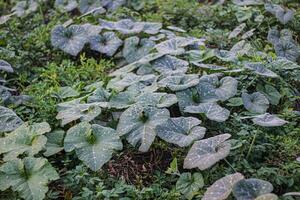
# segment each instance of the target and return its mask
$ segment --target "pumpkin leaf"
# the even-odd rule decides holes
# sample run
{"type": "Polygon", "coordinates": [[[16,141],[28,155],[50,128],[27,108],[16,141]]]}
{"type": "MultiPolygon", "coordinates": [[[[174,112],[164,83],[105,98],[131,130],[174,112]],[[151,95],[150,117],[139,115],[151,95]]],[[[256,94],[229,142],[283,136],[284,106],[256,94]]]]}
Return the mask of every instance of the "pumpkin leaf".
{"type": "Polygon", "coordinates": [[[295,62],[300,55],[300,50],[296,43],[294,41],[286,40],[280,40],[280,41],[274,44],[275,51],[277,56],[286,58],[287,59],[295,62]]]}
{"type": "Polygon", "coordinates": [[[166,109],[160,109],[153,107],[149,106],[133,105],[123,112],[120,118],[119,123],[117,127],[117,133],[122,136],[122,135],[126,135],[126,139],[127,139],[129,143],[135,146],[139,143],[140,144],[139,151],[145,152],[148,151],[156,136],[156,132],[155,130],[156,126],[164,122],[170,117],[170,112],[166,109]]]}
{"type": "Polygon", "coordinates": [[[258,5],[263,5],[264,3],[264,1],[262,0],[232,0],[233,3],[239,6],[243,6],[258,5]]]}
{"type": "Polygon", "coordinates": [[[180,192],[182,194],[188,199],[192,199],[199,190],[200,189],[204,186],[204,181],[203,177],[201,173],[196,173],[192,174],[188,172],[189,173],[182,173],[176,183],[176,190],[180,192]]]}
{"type": "Polygon", "coordinates": [[[62,120],[61,122],[62,126],[63,126],[71,122],[79,119],[82,121],[86,121],[88,122],[92,120],[101,114],[101,107],[107,104],[102,102],[98,103],[80,103],[80,102],[82,98],[81,98],[70,101],[58,104],[58,113],[55,119],[62,120]]]}
{"type": "Polygon", "coordinates": [[[239,25],[231,32],[230,33],[228,37],[228,39],[236,38],[243,30],[246,26],[246,23],[243,23],[239,25]]]}
{"type": "Polygon", "coordinates": [[[257,63],[245,63],[244,66],[245,68],[250,70],[254,72],[256,74],[267,77],[274,78],[278,77],[278,75],[272,71],[266,68],[265,67],[263,63],[255,62],[257,63]]]}
{"type": "Polygon", "coordinates": [[[177,118],[171,118],[156,127],[156,131],[158,136],[162,139],[170,143],[172,143],[177,145],[181,147],[189,146],[193,141],[201,139],[205,136],[206,128],[198,126],[201,122],[201,121],[196,118],[192,117],[179,117],[177,118]]]}
{"type": "Polygon", "coordinates": [[[223,122],[227,120],[228,119],[230,115],[230,111],[220,106],[216,103],[212,103],[208,102],[210,103],[200,103],[199,105],[195,106],[187,106],[184,110],[184,112],[191,113],[204,113],[208,119],[219,122],[223,122]]]}
{"type": "Polygon", "coordinates": [[[77,25],[72,25],[69,27],[65,27],[61,25],[56,25],[53,29],[51,33],[51,41],[52,45],[56,48],[58,48],[71,55],[76,56],[83,48],[87,40],[85,28],[81,26],[77,25]]]}
{"type": "Polygon", "coordinates": [[[55,2],[54,6],[60,10],[62,12],[69,12],[76,9],[78,5],[78,4],[76,0],[55,0],[55,2]]]}
{"type": "Polygon", "coordinates": [[[43,155],[47,157],[51,156],[56,154],[64,149],[63,147],[63,143],[65,132],[62,130],[55,130],[55,131],[48,133],[46,133],[47,141],[46,146],[45,144],[46,150],[43,155]]]}
{"type": "Polygon", "coordinates": [[[14,130],[23,124],[23,122],[11,109],[1,106],[0,107],[0,133],[13,131],[14,130]]]}
{"type": "Polygon", "coordinates": [[[14,71],[12,67],[9,63],[5,61],[0,59],[0,70],[7,72],[13,73],[14,71]]]}
{"type": "Polygon", "coordinates": [[[204,194],[202,200],[225,200],[228,198],[232,191],[234,184],[241,180],[245,178],[244,177],[242,174],[238,173],[234,173],[226,176],[220,179],[215,182],[208,188],[204,194]]]}
{"type": "Polygon", "coordinates": [[[268,193],[270,194],[265,194],[260,196],[254,199],[257,200],[278,200],[278,196],[272,193],[268,193]]]}
{"type": "Polygon", "coordinates": [[[155,43],[147,38],[141,39],[135,36],[134,36],[126,39],[125,39],[123,51],[123,55],[127,62],[130,63],[139,60],[143,57],[147,55],[152,49],[155,45],[155,43]]]}
{"type": "Polygon", "coordinates": [[[66,152],[70,152],[74,150],[79,159],[83,161],[91,170],[96,171],[100,169],[103,165],[111,159],[112,155],[115,150],[121,150],[123,147],[118,135],[116,134],[115,130],[95,124],[92,125],[87,122],[82,122],[68,130],[66,136],[64,140],[64,148],[66,152]]]}
{"type": "Polygon", "coordinates": [[[255,116],[254,117],[252,120],[254,123],[260,126],[267,127],[275,127],[282,126],[288,122],[274,115],[267,113],[264,114],[255,116]]]}
{"type": "Polygon", "coordinates": [[[177,103],[177,98],[175,94],[161,93],[145,92],[136,98],[136,102],[141,105],[146,106],[154,106],[159,108],[163,108],[172,106],[172,105],[177,103]]]}
{"type": "Polygon", "coordinates": [[[273,187],[272,184],[266,181],[258,179],[252,178],[248,179],[243,179],[239,181],[234,185],[233,190],[233,194],[237,200],[254,200],[258,197],[262,195],[270,193],[273,191],[273,187]]]}
{"type": "Polygon", "coordinates": [[[29,200],[37,200],[44,199],[46,194],[48,190],[47,184],[51,181],[59,179],[59,175],[47,160],[43,158],[27,157],[23,159],[15,159],[5,163],[0,167],[0,190],[3,191],[11,187],[13,191],[17,192],[22,199],[29,200]]]}
{"type": "Polygon", "coordinates": [[[25,0],[17,2],[17,4],[12,8],[12,12],[17,16],[20,17],[24,17],[30,14],[31,13],[36,11],[38,7],[38,2],[37,2],[34,0],[25,0]]]}
{"type": "Polygon", "coordinates": [[[243,94],[242,92],[242,98],[244,106],[249,112],[256,113],[265,113],[269,106],[269,102],[265,95],[259,92],[254,92],[253,94],[249,94],[244,92],[243,94]]]}
{"type": "Polygon", "coordinates": [[[90,45],[91,49],[99,52],[105,54],[110,57],[114,55],[123,42],[116,36],[114,32],[105,32],[104,34],[92,36],[89,40],[90,45]]]}
{"type": "Polygon", "coordinates": [[[7,161],[11,160],[16,159],[19,155],[24,154],[28,156],[33,156],[40,152],[45,146],[47,139],[44,135],[46,133],[51,131],[51,129],[48,123],[44,122],[42,123],[38,123],[30,125],[27,124],[29,123],[25,123],[16,129],[12,132],[8,134],[4,137],[0,139],[0,154],[4,154],[3,160],[7,161]]]}
{"type": "Polygon", "coordinates": [[[189,151],[185,159],[184,160],[184,168],[189,169],[196,168],[197,166],[200,170],[204,170],[211,167],[212,166],[229,155],[231,146],[229,142],[225,141],[232,136],[229,134],[223,134],[221,135],[215,136],[210,138],[198,141],[195,142],[189,151]]]}
{"type": "Polygon", "coordinates": [[[180,75],[186,73],[188,69],[188,62],[177,58],[173,56],[166,55],[155,60],[150,62],[150,65],[151,63],[153,69],[163,75],[180,75]]]}
{"type": "Polygon", "coordinates": [[[197,85],[199,82],[199,80],[198,75],[191,74],[193,75],[182,75],[172,76],[168,76],[159,81],[158,84],[160,87],[164,87],[168,88],[172,91],[179,91],[184,90],[197,85]]]}
{"type": "Polygon", "coordinates": [[[106,11],[102,6],[102,5],[101,1],[97,0],[80,0],[79,3],[78,8],[80,12],[81,13],[83,14],[94,10],[97,9],[97,13],[102,14],[106,12],[106,11]]]}

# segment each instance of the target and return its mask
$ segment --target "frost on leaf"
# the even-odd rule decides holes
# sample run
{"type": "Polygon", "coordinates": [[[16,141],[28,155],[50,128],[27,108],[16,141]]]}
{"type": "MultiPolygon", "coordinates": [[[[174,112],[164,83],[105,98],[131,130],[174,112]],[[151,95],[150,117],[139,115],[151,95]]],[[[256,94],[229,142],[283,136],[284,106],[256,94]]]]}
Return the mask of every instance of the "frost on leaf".
{"type": "Polygon", "coordinates": [[[63,150],[63,143],[65,132],[62,130],[55,130],[55,131],[48,133],[47,132],[45,136],[47,137],[46,150],[44,153],[44,156],[48,157],[58,153],[59,152],[63,150]]]}
{"type": "Polygon", "coordinates": [[[122,150],[123,146],[118,135],[116,134],[115,130],[95,124],[92,125],[87,122],[82,122],[68,130],[66,136],[64,140],[64,147],[65,151],[70,152],[74,150],[79,159],[83,161],[91,170],[96,171],[100,169],[103,165],[111,159],[112,155],[115,150],[122,150]]]}
{"type": "Polygon", "coordinates": [[[102,14],[106,12],[106,11],[102,6],[102,5],[101,1],[97,0],[80,0],[79,3],[78,8],[79,10],[82,14],[93,11],[93,10],[97,9],[97,12],[100,14],[102,14]]]}
{"type": "Polygon", "coordinates": [[[180,75],[186,73],[188,69],[188,62],[177,58],[173,56],[167,55],[166,55],[150,62],[151,65],[153,69],[161,74],[166,76],[175,75],[180,75]]]}
{"type": "Polygon", "coordinates": [[[125,39],[124,43],[123,52],[123,56],[127,62],[127,63],[131,63],[135,61],[139,60],[143,57],[149,54],[149,53],[155,45],[156,44],[152,41],[146,38],[141,39],[135,36],[134,36],[126,39],[125,39]]]}
{"type": "Polygon", "coordinates": [[[101,114],[101,108],[104,104],[102,102],[98,103],[80,103],[80,102],[82,98],[81,98],[70,101],[58,104],[58,113],[55,119],[62,120],[61,124],[63,126],[71,122],[79,119],[82,121],[90,121],[97,117],[97,116],[101,114]]]}
{"type": "Polygon", "coordinates": [[[156,131],[158,136],[162,139],[170,143],[176,144],[177,145],[181,147],[189,146],[193,141],[201,139],[205,136],[206,128],[199,126],[198,125],[202,122],[196,118],[192,117],[179,117],[177,118],[171,118],[156,127],[156,131]]]}
{"type": "Polygon", "coordinates": [[[239,6],[243,6],[258,5],[263,5],[264,3],[264,1],[262,0],[232,0],[233,3],[239,6]]]}
{"type": "Polygon", "coordinates": [[[122,109],[127,108],[136,103],[136,97],[138,96],[137,92],[133,92],[125,91],[126,92],[121,92],[112,96],[110,99],[109,103],[109,107],[118,109],[122,109]]]}
{"type": "Polygon", "coordinates": [[[277,56],[285,58],[291,61],[296,61],[297,59],[300,55],[299,51],[300,51],[299,47],[295,43],[294,41],[286,40],[280,40],[279,42],[275,43],[274,47],[277,56]]]}
{"type": "Polygon", "coordinates": [[[279,58],[268,64],[268,66],[269,66],[276,70],[281,71],[289,70],[300,69],[300,66],[294,62],[291,61],[285,58],[279,58]]]}
{"type": "Polygon", "coordinates": [[[177,103],[177,98],[175,94],[162,93],[148,92],[144,92],[144,93],[137,97],[135,100],[137,104],[145,106],[152,106],[156,107],[161,108],[169,107],[177,103]]]}
{"type": "Polygon", "coordinates": [[[182,194],[188,199],[192,199],[198,191],[200,189],[204,186],[204,181],[203,177],[201,173],[196,173],[192,174],[189,172],[185,173],[182,173],[176,183],[176,190],[180,192],[182,194]]]}
{"type": "Polygon", "coordinates": [[[47,184],[51,181],[59,179],[59,175],[51,165],[46,159],[40,158],[27,157],[23,159],[15,159],[5,163],[0,167],[0,190],[3,191],[11,187],[13,191],[17,192],[19,196],[23,199],[28,200],[37,200],[44,199],[46,194],[48,190],[47,184]]]}
{"type": "Polygon", "coordinates": [[[19,17],[24,17],[31,13],[36,11],[38,7],[38,2],[37,2],[34,0],[22,0],[24,1],[20,1],[12,8],[12,12],[18,16],[19,17]]]}
{"type": "Polygon", "coordinates": [[[13,68],[12,67],[9,63],[5,61],[0,59],[0,71],[10,72],[10,73],[14,72],[13,68]]]}
{"type": "Polygon", "coordinates": [[[199,82],[199,80],[198,75],[190,74],[192,75],[182,75],[168,76],[159,81],[158,84],[160,87],[164,87],[168,88],[172,91],[179,91],[184,90],[197,85],[199,82]]]}
{"type": "Polygon", "coordinates": [[[95,35],[90,37],[89,40],[90,45],[91,49],[99,52],[105,54],[110,57],[114,55],[118,49],[122,44],[123,43],[122,40],[119,39],[114,32],[106,32],[100,35],[95,35]]]}
{"type": "Polygon", "coordinates": [[[266,3],[265,6],[266,11],[270,12],[271,13],[277,18],[280,23],[285,25],[286,24],[294,18],[294,11],[287,8],[285,8],[279,5],[270,3],[266,3]]]}
{"type": "Polygon", "coordinates": [[[13,131],[14,130],[23,124],[23,122],[11,109],[1,106],[0,107],[0,133],[13,131]]]}
{"type": "Polygon", "coordinates": [[[127,19],[123,19],[117,22],[112,22],[101,19],[99,19],[100,24],[103,29],[111,30],[115,30],[118,31],[123,34],[136,34],[142,32],[144,28],[144,26],[142,23],[131,21],[133,20],[127,19]]]}
{"type": "Polygon", "coordinates": [[[258,179],[252,178],[248,179],[245,179],[241,180],[234,185],[233,189],[233,193],[234,197],[238,200],[254,200],[258,197],[262,195],[268,194],[272,192],[273,191],[273,187],[272,184],[266,181],[258,179]]]}
{"type": "Polygon", "coordinates": [[[78,5],[78,4],[76,0],[55,0],[55,2],[54,6],[62,12],[69,12],[76,9],[78,5]]]}
{"type": "Polygon", "coordinates": [[[227,120],[228,119],[230,115],[230,111],[218,105],[217,103],[213,102],[212,103],[208,102],[209,103],[200,103],[199,105],[195,106],[187,106],[184,110],[184,112],[191,113],[204,113],[207,118],[211,120],[219,122],[223,122],[227,120]]]}
{"type": "Polygon", "coordinates": [[[254,123],[260,126],[267,127],[275,127],[282,126],[288,122],[274,115],[267,113],[264,114],[255,116],[252,120],[253,122],[254,123]]]}
{"type": "Polygon", "coordinates": [[[185,159],[184,160],[184,168],[189,169],[196,168],[197,166],[200,170],[204,170],[211,167],[212,166],[229,155],[231,146],[230,143],[225,140],[230,139],[231,135],[229,134],[223,134],[221,135],[215,136],[210,138],[198,141],[195,142],[189,151],[185,159]]]}
{"type": "Polygon", "coordinates": [[[247,24],[243,23],[239,25],[231,32],[230,33],[228,37],[228,39],[236,38],[243,30],[246,26],[246,25],[247,24]]]}
{"type": "Polygon", "coordinates": [[[166,109],[159,109],[154,107],[148,106],[134,105],[125,110],[120,117],[119,123],[117,127],[117,133],[120,135],[126,135],[128,142],[134,146],[139,145],[139,151],[145,152],[148,151],[156,136],[156,132],[155,130],[156,126],[164,122],[170,117],[170,112],[166,109]]]}
{"type": "Polygon", "coordinates": [[[199,44],[197,43],[203,44],[202,40],[195,38],[177,37],[167,40],[162,42],[156,45],[155,47],[159,53],[175,55],[179,55],[185,53],[185,47],[187,47],[196,43],[199,44]]]}
{"type": "Polygon", "coordinates": [[[22,125],[12,132],[8,134],[4,137],[0,139],[0,154],[4,154],[3,160],[7,161],[10,160],[16,159],[19,155],[24,154],[28,156],[33,156],[40,152],[45,146],[47,139],[44,135],[46,133],[51,131],[49,124],[45,122],[41,123],[38,123],[30,125],[26,123],[22,125]]]}
{"type": "Polygon", "coordinates": [[[211,185],[206,191],[203,196],[202,200],[226,200],[229,196],[232,191],[234,184],[241,180],[245,178],[244,177],[243,175],[239,173],[234,173],[236,174],[231,174],[224,177],[218,180],[211,185]]]}
{"type": "Polygon", "coordinates": [[[249,112],[256,113],[265,113],[269,106],[269,102],[266,96],[259,92],[254,92],[253,94],[249,94],[244,92],[243,94],[242,92],[242,98],[244,106],[249,112]]]}
{"type": "Polygon", "coordinates": [[[61,25],[56,25],[58,26],[55,26],[51,33],[51,42],[54,47],[58,48],[71,55],[76,56],[83,48],[86,42],[87,42],[86,29],[81,26],[77,25],[72,25],[69,27],[65,27],[61,25]]]}
{"type": "Polygon", "coordinates": [[[252,71],[257,74],[262,76],[274,78],[278,77],[278,75],[272,71],[266,68],[263,63],[255,62],[257,63],[246,63],[245,62],[244,67],[252,71]]]}

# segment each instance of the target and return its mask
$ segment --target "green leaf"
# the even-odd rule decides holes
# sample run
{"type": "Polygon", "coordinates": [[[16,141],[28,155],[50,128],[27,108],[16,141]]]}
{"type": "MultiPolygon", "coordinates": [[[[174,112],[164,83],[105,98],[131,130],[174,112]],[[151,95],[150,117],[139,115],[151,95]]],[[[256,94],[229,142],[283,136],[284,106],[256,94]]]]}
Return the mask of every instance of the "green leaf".
{"type": "Polygon", "coordinates": [[[46,159],[40,158],[27,157],[23,159],[18,159],[12,160],[1,165],[0,170],[0,190],[3,191],[11,187],[13,191],[17,192],[22,199],[29,200],[40,200],[45,198],[45,195],[48,190],[47,184],[51,181],[56,180],[60,177],[55,170],[46,159]]]}
{"type": "Polygon", "coordinates": [[[170,174],[177,174],[175,175],[179,174],[178,165],[177,158],[174,158],[170,164],[170,165],[165,173],[170,174]]]}
{"type": "Polygon", "coordinates": [[[252,178],[248,179],[245,179],[241,180],[235,184],[233,190],[233,194],[237,200],[254,200],[258,197],[262,195],[270,193],[273,191],[273,187],[272,184],[266,181],[258,179],[252,178]]]}
{"type": "Polygon", "coordinates": [[[1,106],[0,107],[0,133],[13,131],[14,130],[23,124],[23,122],[11,109],[1,106]]]}
{"type": "Polygon", "coordinates": [[[62,130],[56,130],[52,132],[46,134],[47,139],[46,148],[46,152],[44,152],[44,156],[48,157],[53,155],[63,150],[63,143],[65,132],[62,130]]]}
{"type": "Polygon", "coordinates": [[[206,191],[203,196],[202,200],[225,200],[228,198],[232,191],[234,184],[241,180],[245,178],[244,177],[243,175],[239,173],[234,173],[236,174],[231,174],[224,177],[218,180],[211,185],[206,191]]]}
{"type": "Polygon", "coordinates": [[[210,138],[198,141],[195,142],[189,151],[185,159],[184,160],[184,168],[189,169],[196,168],[197,166],[200,170],[204,170],[211,167],[212,166],[222,159],[223,159],[229,155],[231,146],[229,142],[225,141],[232,136],[229,134],[223,134],[221,135],[215,136],[210,138]]]}
{"type": "Polygon", "coordinates": [[[238,97],[234,97],[236,98],[232,98],[227,101],[230,102],[225,105],[229,106],[233,106],[234,107],[243,105],[243,103],[242,98],[238,97]]]}
{"type": "Polygon", "coordinates": [[[205,136],[206,128],[198,126],[201,122],[201,121],[196,118],[190,117],[179,117],[177,118],[171,118],[169,119],[165,122],[157,126],[156,129],[157,135],[162,139],[170,143],[177,144],[178,146],[183,147],[190,145],[193,141],[201,139],[205,136]]]}
{"type": "Polygon", "coordinates": [[[103,165],[111,159],[112,155],[115,150],[122,150],[123,146],[118,135],[116,134],[115,130],[95,124],[91,125],[87,122],[82,122],[77,125],[69,129],[64,140],[64,148],[66,152],[70,152],[74,150],[79,159],[83,161],[91,170],[96,171],[100,169],[103,165]]]}
{"type": "Polygon", "coordinates": [[[170,76],[166,77],[159,81],[158,84],[161,87],[166,87],[170,89],[172,91],[179,91],[184,90],[197,85],[199,83],[199,79],[197,75],[195,75],[191,74],[193,75],[188,75],[170,76]]]}
{"type": "Polygon", "coordinates": [[[188,199],[192,199],[199,190],[200,189],[204,186],[204,181],[203,177],[201,173],[194,173],[193,176],[190,172],[181,174],[177,182],[176,183],[176,189],[188,199]]]}
{"type": "Polygon", "coordinates": [[[156,132],[155,130],[156,126],[164,122],[170,117],[170,112],[166,109],[160,109],[150,106],[133,105],[123,112],[120,118],[119,123],[117,127],[117,133],[120,135],[126,135],[127,140],[134,146],[140,143],[139,151],[145,152],[148,151],[156,136],[156,132]]]}
{"type": "Polygon", "coordinates": [[[47,138],[43,135],[46,133],[51,131],[51,129],[48,123],[44,122],[42,123],[37,123],[30,125],[27,124],[29,123],[25,123],[21,126],[12,132],[8,134],[4,137],[0,139],[0,154],[4,154],[4,155],[3,159],[6,161],[16,159],[19,155],[24,154],[28,156],[33,156],[40,152],[45,146],[47,141],[47,138]]]}

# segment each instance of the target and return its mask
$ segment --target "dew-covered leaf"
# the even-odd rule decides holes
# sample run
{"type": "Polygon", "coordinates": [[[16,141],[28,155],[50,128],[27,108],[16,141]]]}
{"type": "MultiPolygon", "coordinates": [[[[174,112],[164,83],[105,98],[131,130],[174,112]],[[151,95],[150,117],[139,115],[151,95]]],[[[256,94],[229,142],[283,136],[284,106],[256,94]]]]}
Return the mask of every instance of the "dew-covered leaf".
{"type": "Polygon", "coordinates": [[[4,137],[0,139],[0,154],[4,154],[3,160],[7,161],[10,160],[16,159],[19,155],[24,154],[28,156],[33,156],[41,151],[45,146],[47,139],[44,135],[46,133],[51,131],[51,129],[48,123],[44,122],[42,123],[38,123],[30,125],[27,124],[29,123],[24,123],[24,124],[20,126],[12,132],[8,134],[4,137]]]}
{"type": "Polygon", "coordinates": [[[266,181],[258,179],[252,178],[248,179],[245,179],[241,180],[235,184],[233,190],[233,194],[237,200],[254,200],[258,197],[262,195],[270,193],[273,191],[273,187],[272,184],[266,181]]]}
{"type": "Polygon", "coordinates": [[[170,143],[176,144],[177,145],[181,147],[189,146],[193,141],[201,139],[205,136],[206,128],[199,126],[198,125],[202,122],[198,119],[193,117],[179,117],[177,118],[171,118],[156,127],[156,131],[158,136],[162,139],[170,143]]]}
{"type": "Polygon", "coordinates": [[[234,173],[226,176],[218,180],[211,185],[206,191],[203,196],[202,200],[226,200],[229,196],[232,191],[234,184],[241,180],[245,178],[244,177],[242,174],[238,173],[234,173]]]}
{"type": "Polygon", "coordinates": [[[136,102],[140,105],[147,106],[154,106],[160,108],[170,107],[178,102],[177,98],[175,94],[161,93],[145,92],[136,98],[136,102]]]}
{"type": "Polygon", "coordinates": [[[212,166],[229,155],[231,146],[229,142],[225,141],[231,137],[231,135],[229,134],[223,134],[218,136],[210,137],[210,138],[198,141],[195,142],[189,151],[185,159],[184,160],[184,168],[189,169],[196,168],[197,166],[200,170],[204,170],[211,167],[212,166]]]}
{"type": "Polygon", "coordinates": [[[259,75],[269,77],[274,78],[278,77],[278,75],[272,71],[266,68],[264,64],[259,62],[253,62],[251,63],[249,62],[244,64],[244,67],[250,70],[259,75]]]}
{"type": "Polygon", "coordinates": [[[105,54],[110,57],[114,55],[118,49],[122,44],[123,43],[122,40],[119,39],[114,32],[106,32],[100,35],[95,35],[91,37],[90,37],[89,41],[91,49],[99,52],[105,54]]]}
{"type": "Polygon", "coordinates": [[[182,194],[188,199],[192,199],[195,195],[197,191],[203,187],[204,187],[204,181],[203,177],[201,173],[196,173],[192,174],[189,172],[185,173],[182,173],[176,183],[176,190],[180,192],[182,194]]]}
{"type": "Polygon", "coordinates": [[[1,106],[0,107],[0,133],[13,131],[14,130],[23,124],[23,122],[11,109],[1,106]]]}
{"type": "Polygon", "coordinates": [[[177,58],[173,56],[167,55],[150,62],[151,65],[154,70],[162,74],[163,75],[169,75],[167,76],[174,75],[180,75],[186,73],[188,69],[188,62],[177,58]]]}
{"type": "Polygon", "coordinates": [[[128,63],[131,63],[140,59],[148,54],[154,48],[155,44],[154,42],[146,38],[142,39],[139,38],[135,36],[128,38],[124,40],[123,55],[124,57],[128,63]]]}
{"type": "Polygon", "coordinates": [[[282,119],[281,119],[275,115],[269,114],[270,113],[265,113],[265,114],[254,116],[253,120],[252,118],[253,123],[254,123],[260,126],[267,127],[275,127],[282,126],[288,122],[282,119]]]}
{"type": "Polygon", "coordinates": [[[277,56],[285,58],[291,61],[296,61],[297,59],[300,55],[300,51],[299,47],[295,43],[295,41],[285,40],[280,40],[280,41],[274,44],[274,48],[277,56]]]}
{"type": "Polygon", "coordinates": [[[31,13],[36,11],[38,7],[38,2],[37,2],[34,0],[25,0],[17,2],[17,4],[12,8],[12,12],[19,17],[24,17],[31,13]]]}
{"type": "Polygon", "coordinates": [[[53,155],[56,154],[64,149],[63,147],[63,143],[65,132],[62,130],[56,130],[49,133],[46,133],[47,141],[46,146],[45,144],[46,150],[43,154],[44,156],[48,157],[53,155]]]}
{"type": "Polygon", "coordinates": [[[200,103],[199,105],[195,106],[187,106],[184,110],[184,112],[191,113],[204,113],[208,119],[219,122],[223,122],[227,120],[228,119],[230,115],[230,111],[220,106],[216,103],[212,103],[208,102],[210,103],[200,103]]]}
{"type": "Polygon", "coordinates": [[[91,11],[96,9],[97,7],[97,13],[102,14],[106,12],[106,11],[102,6],[102,4],[100,0],[80,0],[79,3],[78,7],[79,11],[83,14],[91,11]]]}
{"type": "Polygon", "coordinates": [[[156,45],[155,47],[159,53],[169,54],[174,55],[179,55],[185,53],[185,47],[190,46],[196,43],[204,44],[202,41],[202,40],[196,38],[180,37],[176,37],[162,42],[156,45]]]}
{"type": "Polygon", "coordinates": [[[76,9],[78,5],[77,1],[75,0],[55,0],[55,2],[54,6],[62,12],[69,12],[76,9]]]}
{"type": "Polygon", "coordinates": [[[242,98],[244,106],[249,112],[256,113],[265,113],[269,106],[269,102],[265,95],[259,92],[255,92],[251,94],[245,93],[246,92],[242,93],[242,98]]]}
{"type": "Polygon", "coordinates": [[[65,151],[70,152],[74,150],[79,159],[83,161],[91,170],[96,171],[100,169],[103,165],[111,159],[112,155],[115,150],[122,150],[123,146],[121,141],[119,137],[113,129],[105,127],[95,124],[92,125],[87,122],[82,122],[68,130],[66,136],[64,140],[64,147],[65,151]]]}
{"type": "Polygon", "coordinates": [[[71,122],[79,119],[82,121],[86,121],[88,122],[92,120],[101,114],[101,106],[103,106],[103,102],[97,103],[80,103],[81,99],[81,98],[70,101],[58,104],[58,113],[55,119],[62,120],[61,122],[62,126],[63,126],[71,122]]]}
{"type": "Polygon", "coordinates": [[[160,109],[153,107],[147,106],[135,105],[130,107],[122,113],[117,128],[117,133],[120,135],[126,135],[128,142],[134,146],[140,144],[139,151],[145,152],[148,151],[156,136],[156,132],[155,130],[156,126],[164,122],[170,117],[170,112],[166,109],[160,109]]]}
{"type": "Polygon", "coordinates": [[[13,72],[14,72],[13,68],[12,67],[9,63],[5,61],[0,59],[0,71],[4,71],[12,73],[13,72]]]}
{"type": "Polygon", "coordinates": [[[86,31],[84,30],[86,29],[81,26],[77,25],[72,25],[69,27],[65,27],[61,25],[56,25],[53,29],[51,33],[51,42],[53,46],[62,50],[67,53],[72,55],[75,56],[82,50],[84,46],[87,41],[86,31]]]}
{"type": "Polygon", "coordinates": [[[243,30],[246,26],[246,23],[243,23],[239,25],[235,28],[234,29],[232,32],[231,31],[228,37],[228,39],[236,38],[243,30]]]}
{"type": "Polygon", "coordinates": [[[48,190],[47,184],[51,181],[59,179],[59,175],[47,160],[48,159],[40,158],[27,157],[23,159],[17,159],[4,163],[0,168],[0,190],[3,191],[11,187],[13,191],[17,192],[19,196],[23,199],[28,200],[39,200],[44,199],[46,194],[48,190]]]}
{"type": "Polygon", "coordinates": [[[243,6],[258,5],[263,5],[264,3],[264,1],[262,0],[232,0],[233,3],[239,6],[243,6]]]}
{"type": "Polygon", "coordinates": [[[160,87],[164,87],[168,88],[172,91],[179,91],[184,90],[197,85],[199,82],[199,80],[198,75],[190,74],[192,75],[182,75],[172,76],[168,76],[159,81],[158,84],[160,87]]]}

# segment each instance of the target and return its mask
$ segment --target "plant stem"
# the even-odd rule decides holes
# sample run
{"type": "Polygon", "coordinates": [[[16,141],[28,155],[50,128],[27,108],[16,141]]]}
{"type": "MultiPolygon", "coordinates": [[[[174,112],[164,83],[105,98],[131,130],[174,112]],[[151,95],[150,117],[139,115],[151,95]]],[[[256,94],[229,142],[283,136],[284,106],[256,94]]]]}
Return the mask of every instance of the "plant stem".
{"type": "Polygon", "coordinates": [[[258,132],[256,131],[253,137],[252,141],[250,145],[250,147],[247,154],[246,158],[247,160],[250,155],[254,144],[256,139],[257,135],[258,132]]]}
{"type": "Polygon", "coordinates": [[[234,172],[237,172],[233,166],[229,163],[229,160],[228,162],[226,158],[223,160],[232,168],[234,172]]]}

